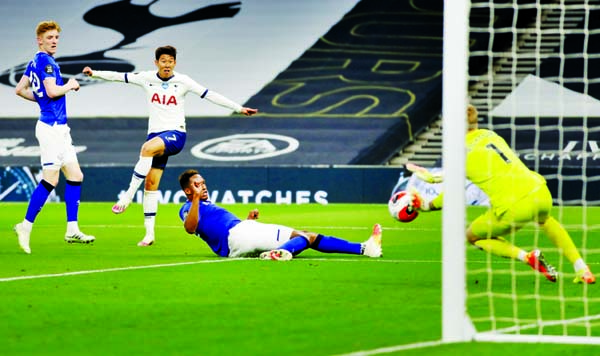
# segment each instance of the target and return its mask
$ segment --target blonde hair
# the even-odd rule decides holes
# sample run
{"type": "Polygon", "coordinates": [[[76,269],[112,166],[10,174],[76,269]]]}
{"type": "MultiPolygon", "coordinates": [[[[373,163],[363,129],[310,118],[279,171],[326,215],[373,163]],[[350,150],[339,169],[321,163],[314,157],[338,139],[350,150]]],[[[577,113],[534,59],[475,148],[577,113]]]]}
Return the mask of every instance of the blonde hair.
{"type": "Polygon", "coordinates": [[[40,37],[45,33],[51,30],[56,30],[61,33],[61,28],[58,23],[52,20],[47,20],[49,21],[43,21],[39,23],[38,24],[36,28],[36,37],[40,37]]]}
{"type": "Polygon", "coordinates": [[[467,119],[468,129],[477,129],[478,125],[478,112],[476,108],[472,104],[468,104],[467,109],[467,119]]]}

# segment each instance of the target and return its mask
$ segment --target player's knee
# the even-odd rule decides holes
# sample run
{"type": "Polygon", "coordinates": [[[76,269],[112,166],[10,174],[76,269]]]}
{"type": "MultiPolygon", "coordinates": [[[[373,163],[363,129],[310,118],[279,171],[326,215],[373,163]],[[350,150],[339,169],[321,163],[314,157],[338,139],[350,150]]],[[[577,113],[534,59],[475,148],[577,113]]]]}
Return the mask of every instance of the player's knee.
{"type": "Polygon", "coordinates": [[[294,230],[292,233],[291,238],[295,238],[300,237],[305,238],[309,243],[311,245],[314,243],[317,238],[318,234],[311,232],[294,230]]]}
{"type": "Polygon", "coordinates": [[[474,234],[472,230],[469,228],[466,233],[466,237],[467,241],[471,244],[475,244],[475,242],[476,242],[481,239],[481,238],[474,234]]]}

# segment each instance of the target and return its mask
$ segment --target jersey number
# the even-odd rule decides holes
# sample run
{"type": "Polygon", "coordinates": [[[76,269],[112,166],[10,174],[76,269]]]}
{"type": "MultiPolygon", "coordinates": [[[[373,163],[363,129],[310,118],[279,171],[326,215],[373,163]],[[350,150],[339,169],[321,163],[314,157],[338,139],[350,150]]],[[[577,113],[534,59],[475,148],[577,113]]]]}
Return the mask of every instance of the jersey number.
{"type": "Polygon", "coordinates": [[[39,78],[35,72],[31,72],[32,77],[31,78],[31,82],[32,92],[39,97],[43,97],[44,94],[42,90],[41,92],[41,82],[39,78]]]}
{"type": "Polygon", "coordinates": [[[507,163],[511,163],[511,161],[497,146],[492,143],[490,143],[486,145],[486,148],[494,150],[502,159],[503,161],[507,163]]]}

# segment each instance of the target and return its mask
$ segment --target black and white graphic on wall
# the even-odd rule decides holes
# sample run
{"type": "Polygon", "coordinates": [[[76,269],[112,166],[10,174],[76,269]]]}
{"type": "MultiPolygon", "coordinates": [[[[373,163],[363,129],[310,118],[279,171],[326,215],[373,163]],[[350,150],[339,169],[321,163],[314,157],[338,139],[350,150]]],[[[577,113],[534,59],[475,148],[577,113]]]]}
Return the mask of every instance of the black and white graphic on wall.
{"type": "MultiPolygon", "coordinates": [[[[61,73],[65,81],[72,77],[76,77],[82,86],[99,82],[80,74],[83,66],[121,72],[130,72],[136,69],[132,63],[124,59],[108,57],[107,52],[120,49],[135,42],[140,38],[152,32],[162,28],[199,21],[221,18],[234,17],[240,10],[241,2],[229,2],[205,6],[190,12],[174,17],[165,17],[153,15],[149,7],[159,0],[155,0],[145,5],[134,4],[131,0],[122,0],[97,6],[89,10],[83,15],[83,19],[89,24],[114,30],[122,34],[122,40],[111,47],[93,52],[74,56],[60,57],[55,58],[61,68],[61,73]]],[[[27,63],[21,63],[0,73],[0,83],[10,86],[15,86],[27,67],[27,63]]]]}

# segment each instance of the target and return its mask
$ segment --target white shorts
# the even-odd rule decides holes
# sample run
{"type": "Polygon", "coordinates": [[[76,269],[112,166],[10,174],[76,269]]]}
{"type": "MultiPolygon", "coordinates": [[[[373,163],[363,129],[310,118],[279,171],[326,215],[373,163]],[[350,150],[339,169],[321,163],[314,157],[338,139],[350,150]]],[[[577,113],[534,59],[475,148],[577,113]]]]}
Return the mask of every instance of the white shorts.
{"type": "Polygon", "coordinates": [[[255,220],[244,220],[229,231],[228,243],[230,251],[228,257],[255,257],[261,252],[272,250],[278,248],[290,239],[293,229],[282,225],[268,224],[261,223],[255,220]]]}
{"type": "Polygon", "coordinates": [[[67,163],[78,163],[75,148],[72,143],[72,139],[70,133],[70,128],[66,125],[55,125],[51,126],[38,120],[36,125],[35,134],[40,146],[40,157],[42,169],[58,170],[67,163]]]}

